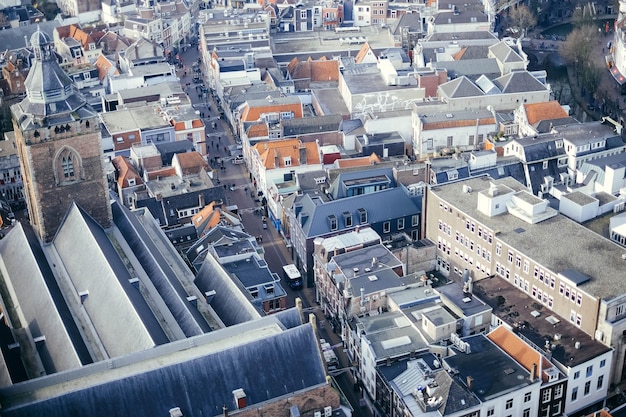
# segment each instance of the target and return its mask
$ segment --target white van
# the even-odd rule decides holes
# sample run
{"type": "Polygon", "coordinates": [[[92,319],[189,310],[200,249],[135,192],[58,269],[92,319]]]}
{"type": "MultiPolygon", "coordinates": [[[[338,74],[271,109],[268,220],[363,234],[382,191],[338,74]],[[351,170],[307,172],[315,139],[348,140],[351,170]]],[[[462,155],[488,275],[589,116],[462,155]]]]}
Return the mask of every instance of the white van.
{"type": "Polygon", "coordinates": [[[232,159],[232,163],[235,164],[240,164],[244,163],[244,160],[243,155],[237,155],[232,159]]]}

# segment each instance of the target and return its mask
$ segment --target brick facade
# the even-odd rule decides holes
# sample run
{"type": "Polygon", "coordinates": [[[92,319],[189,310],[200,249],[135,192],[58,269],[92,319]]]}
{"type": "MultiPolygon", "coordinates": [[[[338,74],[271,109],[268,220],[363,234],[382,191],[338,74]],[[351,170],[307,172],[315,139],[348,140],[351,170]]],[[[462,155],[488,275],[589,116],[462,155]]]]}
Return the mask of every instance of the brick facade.
{"type": "MultiPolygon", "coordinates": [[[[239,417],[290,417],[290,407],[297,406],[301,417],[313,417],[316,411],[321,411],[323,416],[324,407],[330,406],[334,410],[340,407],[340,400],[339,395],[335,389],[328,384],[303,392],[295,393],[291,396],[264,404],[259,404],[240,410],[228,411],[228,415],[232,416],[235,414],[239,417]]],[[[221,417],[221,415],[215,417],[221,417]]]]}
{"type": "Polygon", "coordinates": [[[53,126],[37,130],[21,131],[18,123],[14,122],[16,140],[24,184],[24,190],[29,210],[30,221],[42,241],[47,242],[52,240],[73,200],[105,228],[111,226],[112,218],[108,197],[108,189],[102,163],[101,139],[98,118],[88,120],[82,120],[65,124],[61,127],[53,126]],[[80,157],[74,161],[76,177],[68,181],[58,174],[59,168],[59,154],[64,150],[72,151],[80,157]]]}

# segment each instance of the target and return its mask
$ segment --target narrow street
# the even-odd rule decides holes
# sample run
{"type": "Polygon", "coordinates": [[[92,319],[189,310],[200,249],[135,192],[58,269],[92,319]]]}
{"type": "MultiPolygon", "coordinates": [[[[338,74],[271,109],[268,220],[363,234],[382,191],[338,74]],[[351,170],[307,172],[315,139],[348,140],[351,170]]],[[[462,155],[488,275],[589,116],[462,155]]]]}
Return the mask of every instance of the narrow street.
{"type": "MultiPolygon", "coordinates": [[[[280,233],[268,223],[268,228],[263,228],[261,211],[256,209],[261,207],[259,196],[251,181],[245,164],[233,164],[229,146],[236,145],[236,139],[227,122],[219,116],[218,106],[210,92],[204,96],[201,91],[202,84],[193,82],[193,72],[191,66],[197,59],[199,55],[196,48],[189,48],[180,54],[185,67],[178,70],[180,81],[195,108],[205,114],[203,118],[207,140],[208,159],[210,167],[217,170],[217,176],[226,193],[226,206],[237,206],[246,232],[253,236],[260,236],[262,245],[265,251],[265,259],[271,271],[276,273],[282,278],[282,266],[293,262],[280,233]]],[[[358,417],[373,417],[368,407],[361,406],[361,389],[355,387],[352,369],[339,335],[332,331],[316,301],[314,288],[304,288],[300,290],[293,290],[284,282],[280,282],[287,293],[287,307],[294,307],[296,297],[301,298],[306,315],[314,312],[318,323],[319,337],[329,342],[334,348],[340,363],[339,370],[331,372],[344,395],[354,409],[353,416],[358,417]]]]}

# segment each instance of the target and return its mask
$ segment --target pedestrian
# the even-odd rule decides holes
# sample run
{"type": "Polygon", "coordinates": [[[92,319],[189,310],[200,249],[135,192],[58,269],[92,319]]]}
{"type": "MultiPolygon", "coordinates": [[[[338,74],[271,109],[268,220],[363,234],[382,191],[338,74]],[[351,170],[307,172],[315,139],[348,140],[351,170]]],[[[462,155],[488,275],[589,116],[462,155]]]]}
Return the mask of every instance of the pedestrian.
{"type": "Polygon", "coordinates": [[[221,141],[221,136],[218,136],[218,143],[222,142],[221,141]]]}
{"type": "MultiPolygon", "coordinates": [[[[225,145],[224,148],[223,147],[225,154],[227,152],[227,148],[225,145]]],[[[219,136],[218,138],[218,143],[219,141],[219,136]]]]}

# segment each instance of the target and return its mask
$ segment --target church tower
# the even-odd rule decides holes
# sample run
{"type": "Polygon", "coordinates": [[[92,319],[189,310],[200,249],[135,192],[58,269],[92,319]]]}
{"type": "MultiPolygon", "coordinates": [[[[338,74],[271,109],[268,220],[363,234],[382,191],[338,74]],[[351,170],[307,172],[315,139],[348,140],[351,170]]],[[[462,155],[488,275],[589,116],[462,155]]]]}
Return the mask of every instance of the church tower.
{"type": "Polygon", "coordinates": [[[107,185],[103,165],[103,156],[98,115],[78,92],[74,89],[72,81],[59,65],[53,52],[51,39],[38,29],[30,39],[34,52],[34,60],[25,83],[27,95],[21,102],[11,107],[12,116],[30,221],[41,240],[46,243],[52,240],[72,202],[75,201],[103,227],[108,228],[112,222],[107,185]]]}

